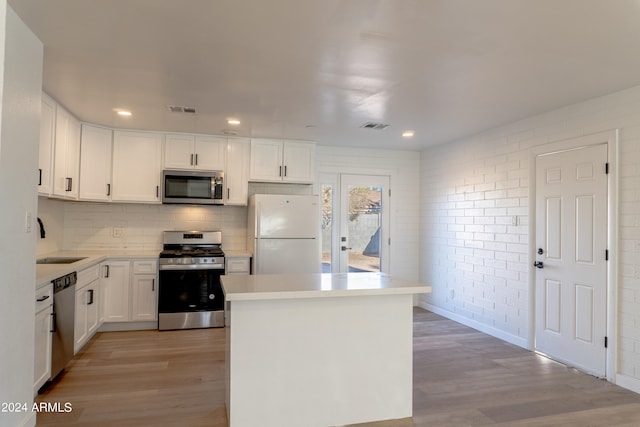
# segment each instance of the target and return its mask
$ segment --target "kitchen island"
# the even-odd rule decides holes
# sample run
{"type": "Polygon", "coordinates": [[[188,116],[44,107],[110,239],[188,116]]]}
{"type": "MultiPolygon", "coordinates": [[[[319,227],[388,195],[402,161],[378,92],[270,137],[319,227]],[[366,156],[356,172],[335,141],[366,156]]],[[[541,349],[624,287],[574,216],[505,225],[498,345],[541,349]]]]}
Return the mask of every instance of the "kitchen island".
{"type": "Polygon", "coordinates": [[[230,427],[259,426],[267,427],[332,426],[412,417],[412,311],[414,294],[430,292],[432,287],[379,273],[350,273],[346,274],[324,274],[221,276],[226,302],[227,335],[226,342],[226,402],[230,427]]]}

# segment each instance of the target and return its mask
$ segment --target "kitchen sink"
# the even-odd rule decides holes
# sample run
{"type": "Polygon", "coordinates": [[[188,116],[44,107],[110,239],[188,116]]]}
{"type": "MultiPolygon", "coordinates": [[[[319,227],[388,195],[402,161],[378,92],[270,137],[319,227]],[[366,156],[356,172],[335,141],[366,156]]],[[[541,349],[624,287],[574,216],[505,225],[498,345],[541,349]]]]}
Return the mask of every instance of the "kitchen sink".
{"type": "Polygon", "coordinates": [[[36,264],[71,264],[87,258],[85,257],[49,257],[36,260],[36,264]]]}

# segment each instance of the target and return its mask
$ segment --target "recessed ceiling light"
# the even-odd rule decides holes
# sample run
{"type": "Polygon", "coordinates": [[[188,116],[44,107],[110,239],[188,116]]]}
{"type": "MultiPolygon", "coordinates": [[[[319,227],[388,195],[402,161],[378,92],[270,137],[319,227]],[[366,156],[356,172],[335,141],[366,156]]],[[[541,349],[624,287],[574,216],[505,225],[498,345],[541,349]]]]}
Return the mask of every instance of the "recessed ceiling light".
{"type": "Polygon", "coordinates": [[[240,120],[232,118],[226,120],[229,125],[238,125],[240,124],[240,120]]]}
{"type": "Polygon", "coordinates": [[[132,116],[132,113],[130,111],[120,110],[121,111],[117,111],[117,114],[121,116],[132,116]]]}
{"type": "Polygon", "coordinates": [[[410,138],[414,136],[415,134],[416,133],[412,130],[407,130],[402,133],[402,136],[406,138],[410,138]]]}

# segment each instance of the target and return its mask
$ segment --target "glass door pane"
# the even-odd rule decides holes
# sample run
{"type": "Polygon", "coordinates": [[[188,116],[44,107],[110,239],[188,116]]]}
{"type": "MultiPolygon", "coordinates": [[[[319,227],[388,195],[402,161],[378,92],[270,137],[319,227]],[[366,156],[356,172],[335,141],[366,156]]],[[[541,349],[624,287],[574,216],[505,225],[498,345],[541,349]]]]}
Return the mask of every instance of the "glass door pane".
{"type": "Polygon", "coordinates": [[[332,272],[332,242],[333,220],[333,213],[334,205],[333,201],[334,193],[334,187],[330,184],[322,184],[321,194],[322,194],[321,240],[322,273],[328,273],[332,272]]]}
{"type": "Polygon", "coordinates": [[[340,242],[340,272],[375,272],[388,271],[388,198],[389,178],[385,176],[341,175],[341,204],[342,208],[340,242]]]}

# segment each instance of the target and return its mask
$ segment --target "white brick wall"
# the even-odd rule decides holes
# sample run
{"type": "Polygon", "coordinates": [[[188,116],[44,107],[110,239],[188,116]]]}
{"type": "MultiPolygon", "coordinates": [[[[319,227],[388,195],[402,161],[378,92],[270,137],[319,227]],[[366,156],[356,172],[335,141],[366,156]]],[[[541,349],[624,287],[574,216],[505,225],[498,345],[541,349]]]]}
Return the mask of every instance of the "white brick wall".
{"type": "Polygon", "coordinates": [[[530,148],[549,142],[562,140],[612,129],[620,128],[619,163],[619,248],[618,265],[618,341],[617,379],[640,392],[640,86],[571,106],[495,129],[462,140],[428,149],[422,153],[421,176],[421,279],[433,285],[433,295],[424,297],[423,303],[430,304],[442,312],[523,346],[532,332],[528,328],[530,259],[528,255],[529,169],[530,148]]]}

